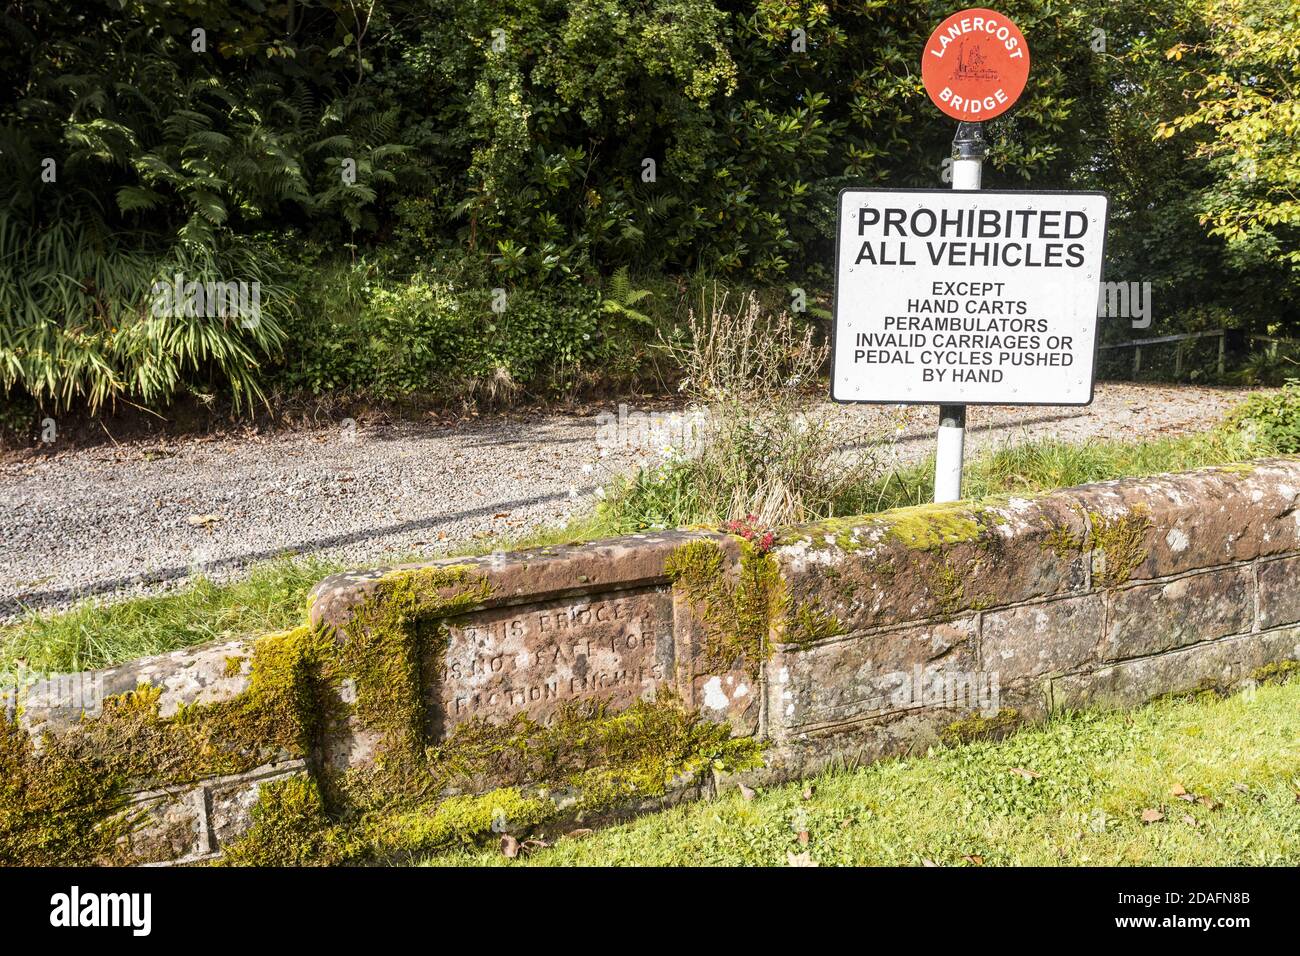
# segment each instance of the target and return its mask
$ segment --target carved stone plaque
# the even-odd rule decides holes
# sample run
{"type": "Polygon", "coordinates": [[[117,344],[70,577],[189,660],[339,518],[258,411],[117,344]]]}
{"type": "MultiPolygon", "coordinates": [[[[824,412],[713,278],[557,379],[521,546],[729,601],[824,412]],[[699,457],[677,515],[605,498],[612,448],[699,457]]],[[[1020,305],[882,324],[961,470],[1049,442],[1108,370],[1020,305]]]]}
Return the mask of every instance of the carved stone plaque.
{"type": "Polygon", "coordinates": [[[650,697],[675,678],[671,593],[662,589],[611,592],[564,601],[490,609],[448,621],[448,644],[432,689],[436,711],[435,732],[443,738],[458,724],[474,717],[503,722],[521,711],[543,724],[566,702],[588,699],[605,699],[614,711],[623,709],[639,698],[650,697]]]}

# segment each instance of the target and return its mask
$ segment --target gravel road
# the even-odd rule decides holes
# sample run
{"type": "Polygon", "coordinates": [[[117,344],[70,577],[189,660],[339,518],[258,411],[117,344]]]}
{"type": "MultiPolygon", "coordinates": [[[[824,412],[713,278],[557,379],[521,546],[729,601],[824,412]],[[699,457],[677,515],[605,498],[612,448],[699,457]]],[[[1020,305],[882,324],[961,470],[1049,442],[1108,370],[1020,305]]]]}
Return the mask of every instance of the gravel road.
{"type": "MultiPolygon", "coordinates": [[[[29,607],[63,606],[89,595],[119,597],[177,586],[198,570],[216,579],[236,575],[244,566],[289,552],[363,564],[410,552],[435,554],[467,540],[509,534],[564,520],[590,504],[593,491],[610,473],[631,468],[652,449],[618,447],[599,457],[596,446],[601,420],[595,417],[549,415],[495,419],[453,427],[432,423],[402,423],[256,435],[189,438],[12,454],[0,463],[0,620],[29,607]]],[[[970,450],[1030,437],[1055,436],[1069,441],[1178,433],[1206,427],[1242,396],[1237,390],[1100,383],[1094,404],[1085,408],[971,407],[967,423],[970,450]]],[[[859,406],[831,412],[862,417],[863,423],[895,436],[891,450],[902,461],[919,459],[931,451],[936,409],[859,406]]]]}

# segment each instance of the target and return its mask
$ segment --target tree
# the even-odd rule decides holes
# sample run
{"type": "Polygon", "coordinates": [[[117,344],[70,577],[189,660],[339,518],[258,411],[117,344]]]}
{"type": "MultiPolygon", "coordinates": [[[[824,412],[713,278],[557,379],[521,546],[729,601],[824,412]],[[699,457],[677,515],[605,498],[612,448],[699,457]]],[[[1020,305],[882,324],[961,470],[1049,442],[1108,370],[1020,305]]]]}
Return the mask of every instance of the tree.
{"type": "Polygon", "coordinates": [[[1213,172],[1213,180],[1201,193],[1201,212],[1213,235],[1222,236],[1244,261],[1282,260],[1300,281],[1300,97],[1300,2],[1289,0],[1202,0],[1209,36],[1200,44],[1178,43],[1168,50],[1169,58],[1179,63],[1198,53],[1210,53],[1210,63],[1194,60],[1190,72],[1198,82],[1194,109],[1161,125],[1161,135],[1172,138],[1177,132],[1202,127],[1210,133],[1197,151],[1213,172]]]}

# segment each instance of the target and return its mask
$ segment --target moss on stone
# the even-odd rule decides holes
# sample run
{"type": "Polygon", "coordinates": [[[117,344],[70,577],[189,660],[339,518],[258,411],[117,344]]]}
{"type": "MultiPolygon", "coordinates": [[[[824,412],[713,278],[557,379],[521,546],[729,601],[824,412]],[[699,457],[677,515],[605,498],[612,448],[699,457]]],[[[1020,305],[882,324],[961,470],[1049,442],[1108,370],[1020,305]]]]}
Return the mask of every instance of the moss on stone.
{"type": "Polygon", "coordinates": [[[389,815],[368,822],[359,841],[353,843],[360,848],[358,855],[371,859],[388,860],[449,849],[455,846],[474,846],[501,832],[524,833],[557,817],[559,813],[556,803],[545,796],[527,795],[518,788],[506,787],[480,795],[452,797],[429,809],[389,815]]]}
{"type": "Polygon", "coordinates": [[[962,543],[980,543],[988,529],[985,505],[973,505],[968,502],[947,502],[900,508],[874,515],[826,519],[801,529],[801,536],[806,535],[815,549],[831,544],[846,552],[858,551],[873,539],[894,540],[913,550],[928,551],[962,543]]]}
{"type": "Polygon", "coordinates": [[[965,576],[953,564],[950,558],[945,556],[941,564],[935,569],[930,585],[931,593],[935,596],[941,616],[947,619],[964,610],[982,610],[993,605],[992,598],[986,595],[967,595],[965,576]]]}
{"type": "Polygon", "coordinates": [[[739,665],[755,680],[762,663],[770,653],[769,632],[785,605],[784,589],[776,562],[770,554],[761,551],[748,541],[739,539],[741,559],[735,582],[730,581],[724,570],[724,551],[712,541],[689,541],[673,551],[665,561],[665,572],[684,593],[705,628],[705,645],[702,663],[707,671],[722,672],[739,665]]]}
{"type": "Polygon", "coordinates": [[[226,852],[230,864],[289,865],[379,860],[480,842],[498,832],[522,833],[561,817],[578,820],[612,811],[630,802],[663,796],[675,781],[693,778],[709,769],[744,770],[761,764],[760,744],[748,738],[732,738],[727,726],[703,721],[668,693],[612,714],[599,702],[574,703],[558,712],[554,721],[543,726],[522,713],[502,725],[479,719],[460,724],[447,741],[427,749],[426,767],[441,788],[478,788],[488,778],[501,784],[485,793],[456,795],[409,804],[396,811],[386,808],[331,816],[314,781],[296,779],[263,787],[251,830],[226,852]]]}
{"type": "Polygon", "coordinates": [[[1150,698],[1149,703],[1162,704],[1196,701],[1206,701],[1227,698],[1233,690],[1232,686],[1214,677],[1208,677],[1200,679],[1195,686],[1156,695],[1150,698]]]}
{"type": "MultiPolygon", "coordinates": [[[[167,719],[159,715],[160,688],[147,686],[103,700],[100,714],[44,738],[38,751],[20,726],[7,721],[0,736],[0,763],[10,769],[10,785],[0,789],[0,862],[27,863],[101,862],[119,858],[121,839],[136,821],[122,817],[126,793],[155,786],[183,784],[214,776],[241,773],[274,761],[309,756],[319,727],[324,687],[348,678],[356,681],[358,713],[367,726],[381,726],[410,749],[419,750],[419,739],[411,734],[420,698],[410,646],[411,620],[416,614],[453,611],[484,599],[487,584],[470,580],[468,566],[393,572],[380,580],[373,601],[365,605],[343,640],[309,627],[262,637],[253,646],[249,687],[237,697],[211,704],[183,706],[167,719]],[[33,806],[49,824],[32,827],[33,806]]],[[[231,674],[230,658],[222,673],[231,674]]]]}
{"type": "Polygon", "coordinates": [[[246,834],[227,848],[220,865],[274,866],[335,865],[344,862],[355,854],[355,845],[345,830],[335,825],[326,814],[323,800],[316,782],[306,775],[264,783],[260,788],[258,801],[252,810],[252,825],[246,834]]]}
{"type": "Polygon", "coordinates": [[[228,847],[218,866],[332,866],[398,858],[446,849],[458,845],[476,845],[497,832],[523,832],[558,816],[557,803],[543,796],[527,796],[513,786],[478,795],[452,797],[431,807],[396,813],[371,815],[351,823],[341,823],[329,817],[317,783],[306,776],[264,784],[252,812],[253,823],[248,832],[228,847]]]}
{"type": "Polygon", "coordinates": [[[1020,724],[1020,713],[1012,708],[1003,708],[993,715],[974,714],[950,724],[941,731],[940,738],[942,742],[952,745],[980,740],[1001,738],[1020,724]]]}
{"type": "Polygon", "coordinates": [[[133,691],[103,699],[99,716],[85,717],[73,727],[45,735],[39,751],[21,726],[7,721],[0,736],[0,761],[11,784],[0,788],[0,862],[39,864],[113,861],[121,855],[121,840],[136,822],[123,814],[125,793],[153,786],[183,784],[205,777],[244,772],[277,759],[303,756],[309,748],[311,695],[306,666],[315,645],[313,631],[302,629],[262,638],[254,647],[249,689],[236,698],[212,704],[183,707],[167,719],[159,715],[160,688],[143,685],[133,691]],[[34,823],[33,808],[41,808],[34,823]]]}
{"type": "Polygon", "coordinates": [[[92,862],[104,864],[124,862],[125,853],[121,842],[131,827],[131,820],[121,814],[122,807],[116,800],[122,781],[116,777],[107,777],[92,765],[38,759],[28,734],[13,721],[0,720],[0,865],[22,865],[45,866],[92,862]]]}
{"type": "Polygon", "coordinates": [[[813,605],[804,603],[797,606],[792,615],[787,634],[787,640],[792,643],[807,644],[846,633],[846,629],[840,620],[833,614],[813,605]]]}
{"type": "Polygon", "coordinates": [[[1057,557],[1063,560],[1069,560],[1083,553],[1085,541],[1083,533],[1072,531],[1068,525],[1061,524],[1052,526],[1046,535],[1045,544],[1057,557]]]}
{"type": "MultiPolygon", "coordinates": [[[[422,852],[487,836],[493,817],[502,816],[513,829],[535,825],[564,812],[574,816],[604,812],[623,802],[662,795],[672,780],[697,774],[713,765],[746,768],[759,761],[759,747],[752,739],[732,739],[728,726],[703,722],[669,693],[612,714],[604,702],[570,702],[543,725],[522,712],[500,724],[477,718],[458,724],[446,741],[425,747],[427,715],[421,676],[435,670],[448,641],[445,619],[487,599],[487,585],[464,566],[411,576],[386,576],[349,622],[336,659],[326,659],[321,680],[334,687],[341,678],[355,681],[355,702],[348,713],[335,714],[329,719],[349,719],[384,738],[373,765],[339,774],[319,773],[319,813],[310,801],[298,799],[300,840],[288,847],[252,831],[232,857],[236,863],[265,859],[268,852],[287,864],[313,858],[371,859],[407,852],[422,852]],[[478,796],[464,796],[489,786],[493,789],[478,796]],[[561,802],[550,792],[572,795],[561,802]]],[[[751,633],[770,558],[754,552],[731,593],[733,618],[742,634],[751,633]]],[[[715,565],[708,554],[696,554],[690,565],[699,576],[721,571],[721,552],[715,565]]],[[[284,800],[271,790],[268,817],[282,816],[284,800]]]]}
{"type": "Polygon", "coordinates": [[[457,726],[447,741],[427,749],[428,766],[442,787],[469,789],[485,778],[513,785],[544,782],[579,787],[591,784],[589,775],[594,767],[635,782],[637,794],[659,795],[667,779],[699,768],[699,762],[720,759],[750,746],[731,739],[727,726],[706,722],[687,710],[674,696],[664,690],[652,700],[640,700],[621,712],[611,713],[604,701],[574,701],[561,707],[548,724],[541,724],[522,712],[502,724],[474,718],[457,726]]]}
{"type": "Polygon", "coordinates": [[[1285,659],[1267,664],[1253,671],[1251,677],[1256,683],[1287,683],[1300,672],[1300,661],[1292,659],[1285,659]]]}
{"type": "Polygon", "coordinates": [[[1102,554],[1102,561],[1094,563],[1094,580],[1103,587],[1113,587],[1128,581],[1134,572],[1147,558],[1149,553],[1145,544],[1146,535],[1152,526],[1148,509],[1138,504],[1129,512],[1112,518],[1098,513],[1089,513],[1093,552],[1102,554]]]}
{"type": "MultiPolygon", "coordinates": [[[[146,685],[104,701],[101,714],[43,738],[40,748],[15,721],[0,721],[0,862],[38,864],[128,862],[128,836],[142,815],[127,813],[126,796],[146,787],[184,785],[207,777],[244,772],[274,761],[302,757],[315,764],[323,731],[341,720],[381,739],[372,766],[341,771],[313,765],[313,774],[263,785],[251,830],[227,850],[230,863],[336,863],[410,849],[415,852],[481,836],[498,809],[515,825],[531,825],[562,813],[597,814],[629,801],[662,796],[673,782],[716,768],[747,769],[761,761],[759,744],[747,738],[732,739],[728,725],[704,722],[669,694],[612,714],[600,703],[572,704],[544,727],[521,713],[501,726],[475,720],[459,725],[443,744],[426,746],[430,725],[425,684],[447,645],[447,620],[487,600],[491,588],[472,565],[394,571],[382,577],[339,634],[306,627],[262,638],[253,645],[248,689],[230,700],[181,707],[169,718],[159,715],[161,688],[146,685]],[[490,786],[495,789],[474,798],[462,794],[490,786]]],[[[719,660],[743,657],[750,666],[760,661],[778,595],[775,561],[745,544],[736,583],[722,582],[721,561],[697,550],[682,570],[722,607],[726,629],[712,647],[719,660]]]]}
{"type": "Polygon", "coordinates": [[[420,689],[421,653],[417,623],[421,618],[452,616],[487,600],[492,593],[486,577],[476,576],[473,564],[392,571],[380,578],[368,600],[350,616],[338,645],[338,652],[326,679],[354,681],[353,715],[362,728],[383,732],[386,751],[396,754],[413,754],[419,751],[423,725],[423,696],[420,689]]]}
{"type": "Polygon", "coordinates": [[[446,617],[454,617],[491,598],[490,584],[473,564],[394,570],[379,578],[365,601],[353,611],[341,632],[334,635],[333,650],[322,659],[318,679],[326,689],[319,718],[323,725],[337,729],[347,722],[352,730],[374,735],[379,739],[371,766],[341,774],[326,766],[320,769],[320,782],[327,806],[336,809],[406,804],[427,798],[436,791],[424,759],[424,740],[431,721],[423,686],[426,674],[435,669],[447,645],[446,617]]]}
{"type": "Polygon", "coordinates": [[[913,550],[929,551],[948,545],[977,542],[984,533],[983,512],[960,502],[923,505],[889,512],[881,517],[891,537],[913,550]]]}

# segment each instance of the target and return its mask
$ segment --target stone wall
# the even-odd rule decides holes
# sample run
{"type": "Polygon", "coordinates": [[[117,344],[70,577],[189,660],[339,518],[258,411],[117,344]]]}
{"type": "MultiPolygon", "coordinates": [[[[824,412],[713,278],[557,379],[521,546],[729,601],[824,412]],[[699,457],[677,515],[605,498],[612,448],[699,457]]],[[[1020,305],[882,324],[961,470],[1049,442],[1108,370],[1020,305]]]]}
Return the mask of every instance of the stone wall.
{"type": "MultiPolygon", "coordinates": [[[[14,838],[14,821],[41,819],[34,785],[0,800],[0,855],[38,861],[179,862],[231,855],[243,862],[299,862],[318,852],[333,860],[377,849],[425,849],[492,830],[568,825],[699,796],[736,779],[768,782],[800,776],[834,760],[913,752],[937,741],[998,734],[1061,709],[1132,706],[1157,696],[1206,689],[1226,691],[1290,668],[1300,657],[1300,462],[1288,459],[1172,476],[1104,483],[1038,497],[930,506],[792,528],[767,552],[732,535],[680,532],[333,576],[314,589],[308,625],[291,634],[199,648],[28,687],[8,701],[15,720],[0,752],[27,779],[65,784],[75,768],[87,766],[104,781],[80,782],[69,799],[97,804],[98,812],[71,817],[117,834],[59,854],[48,847],[67,832],[14,838]],[[268,836],[249,829],[267,783],[299,782],[289,830],[305,833],[301,845],[260,856],[268,836]]],[[[283,821],[282,797],[265,817],[283,821]]]]}

